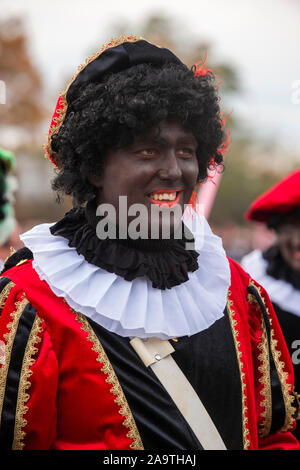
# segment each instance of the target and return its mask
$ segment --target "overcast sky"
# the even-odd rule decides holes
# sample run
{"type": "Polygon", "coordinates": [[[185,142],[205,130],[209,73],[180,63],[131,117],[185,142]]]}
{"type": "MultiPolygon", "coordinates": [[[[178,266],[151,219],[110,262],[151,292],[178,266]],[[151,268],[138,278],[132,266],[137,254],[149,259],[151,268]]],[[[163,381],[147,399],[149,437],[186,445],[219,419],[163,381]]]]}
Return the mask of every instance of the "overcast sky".
{"type": "Polygon", "coordinates": [[[293,85],[298,80],[300,89],[300,0],[187,0],[179,2],[172,0],[104,0],[0,0],[0,14],[7,16],[14,13],[25,17],[33,57],[43,76],[46,85],[53,92],[53,96],[60,91],[66,78],[71,78],[77,67],[91,51],[100,47],[102,43],[110,39],[111,25],[123,19],[138,22],[151,13],[161,13],[179,20],[181,25],[180,36],[189,35],[211,41],[214,47],[214,54],[223,61],[227,61],[237,67],[244,91],[233,104],[235,114],[243,118],[248,127],[288,148],[298,149],[300,158],[300,101],[297,105],[292,102],[293,85]]]}

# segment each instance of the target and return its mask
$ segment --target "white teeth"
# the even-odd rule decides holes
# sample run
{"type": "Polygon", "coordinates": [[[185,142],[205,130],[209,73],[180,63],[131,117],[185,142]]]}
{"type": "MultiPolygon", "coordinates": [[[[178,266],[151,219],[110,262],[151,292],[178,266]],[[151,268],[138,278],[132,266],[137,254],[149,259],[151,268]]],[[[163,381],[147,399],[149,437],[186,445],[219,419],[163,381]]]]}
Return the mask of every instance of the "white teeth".
{"type": "Polygon", "coordinates": [[[149,196],[153,199],[156,200],[160,200],[160,201],[164,200],[169,201],[174,201],[176,198],[176,192],[172,193],[153,193],[149,196]]]}

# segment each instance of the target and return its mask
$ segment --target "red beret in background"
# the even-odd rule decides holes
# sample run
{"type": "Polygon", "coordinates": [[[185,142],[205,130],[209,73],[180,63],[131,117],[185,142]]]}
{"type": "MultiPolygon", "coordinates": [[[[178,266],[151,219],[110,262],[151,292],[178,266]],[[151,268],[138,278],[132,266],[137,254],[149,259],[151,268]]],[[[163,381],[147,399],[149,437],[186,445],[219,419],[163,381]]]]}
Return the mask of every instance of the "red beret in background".
{"type": "Polygon", "coordinates": [[[268,223],[273,215],[280,213],[285,214],[294,210],[298,207],[300,207],[300,167],[287,176],[256,199],[250,206],[245,215],[246,220],[253,220],[268,223]]]}

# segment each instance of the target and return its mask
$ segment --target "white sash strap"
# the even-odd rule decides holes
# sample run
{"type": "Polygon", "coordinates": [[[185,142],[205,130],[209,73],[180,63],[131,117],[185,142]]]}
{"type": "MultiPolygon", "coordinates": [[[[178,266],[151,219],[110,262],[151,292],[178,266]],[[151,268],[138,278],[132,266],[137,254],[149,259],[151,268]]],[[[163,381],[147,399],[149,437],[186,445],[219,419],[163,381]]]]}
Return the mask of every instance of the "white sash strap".
{"type": "Polygon", "coordinates": [[[204,450],[226,450],[224,442],[197,394],[177,364],[171,356],[174,349],[169,341],[152,338],[144,340],[139,338],[135,338],[129,341],[136,352],[147,367],[150,366],[152,370],[160,381],[191,428],[201,444],[204,450]]]}

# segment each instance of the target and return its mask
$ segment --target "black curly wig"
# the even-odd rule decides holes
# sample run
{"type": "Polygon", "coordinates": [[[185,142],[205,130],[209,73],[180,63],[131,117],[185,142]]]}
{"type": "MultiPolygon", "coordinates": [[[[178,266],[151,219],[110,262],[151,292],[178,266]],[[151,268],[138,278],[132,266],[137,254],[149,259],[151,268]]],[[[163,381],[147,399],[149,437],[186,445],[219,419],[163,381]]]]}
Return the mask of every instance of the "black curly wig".
{"type": "Polygon", "coordinates": [[[219,100],[214,82],[214,76],[209,72],[195,76],[195,68],[190,70],[185,65],[168,63],[159,67],[142,63],[116,73],[109,73],[99,82],[90,82],[79,85],[68,98],[69,103],[65,118],[58,132],[52,136],[52,147],[57,156],[58,172],[52,183],[53,190],[73,196],[73,205],[80,206],[95,196],[95,189],[89,181],[90,176],[100,173],[108,151],[130,145],[135,137],[145,133],[166,119],[176,120],[192,131],[198,143],[197,154],[199,169],[198,181],[204,180],[207,175],[207,168],[212,158],[217,164],[222,164],[222,149],[224,145],[225,137],[219,104],[219,100]]]}

